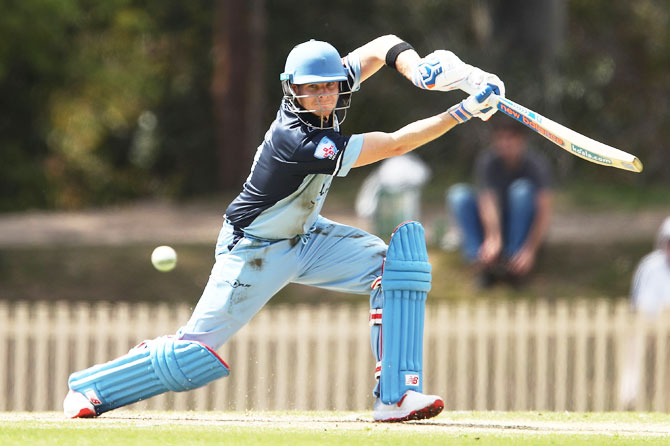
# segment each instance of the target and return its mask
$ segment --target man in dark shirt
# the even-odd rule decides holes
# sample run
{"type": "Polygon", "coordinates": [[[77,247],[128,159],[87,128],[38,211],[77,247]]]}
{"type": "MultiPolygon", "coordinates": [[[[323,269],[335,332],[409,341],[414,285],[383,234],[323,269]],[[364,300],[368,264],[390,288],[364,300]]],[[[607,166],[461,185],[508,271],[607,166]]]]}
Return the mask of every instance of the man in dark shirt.
{"type": "Polygon", "coordinates": [[[467,184],[456,184],[448,190],[448,205],[462,233],[462,252],[465,259],[479,266],[479,283],[484,286],[490,285],[500,273],[514,279],[522,278],[530,272],[535,262],[537,252],[548,231],[552,209],[552,178],[549,166],[545,159],[527,148],[526,131],[521,125],[503,116],[493,120],[492,147],[478,157],[475,167],[476,192],[467,184]]]}

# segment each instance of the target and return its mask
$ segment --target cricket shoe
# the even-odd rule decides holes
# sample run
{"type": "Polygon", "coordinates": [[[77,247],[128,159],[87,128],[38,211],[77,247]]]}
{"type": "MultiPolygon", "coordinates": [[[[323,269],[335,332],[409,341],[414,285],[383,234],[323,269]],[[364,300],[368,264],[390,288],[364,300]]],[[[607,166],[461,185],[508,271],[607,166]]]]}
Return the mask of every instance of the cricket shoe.
{"type": "Polygon", "coordinates": [[[433,395],[427,395],[410,390],[408,390],[397,403],[387,404],[382,403],[378,397],[374,406],[373,417],[375,421],[386,422],[398,422],[427,419],[437,416],[444,409],[444,402],[440,397],[433,395]]]}
{"type": "Polygon", "coordinates": [[[96,416],[96,412],[93,404],[82,393],[71,390],[70,389],[64,400],[63,405],[64,413],[67,418],[88,418],[96,416]]]}

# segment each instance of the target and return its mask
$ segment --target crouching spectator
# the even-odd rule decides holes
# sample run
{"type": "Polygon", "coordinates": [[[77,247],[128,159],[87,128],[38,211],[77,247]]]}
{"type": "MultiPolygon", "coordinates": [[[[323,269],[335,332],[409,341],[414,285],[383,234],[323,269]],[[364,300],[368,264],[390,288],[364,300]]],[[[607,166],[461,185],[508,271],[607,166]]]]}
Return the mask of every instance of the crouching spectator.
{"type": "Polygon", "coordinates": [[[518,123],[503,116],[495,120],[491,147],[478,156],[475,166],[475,187],[462,183],[451,186],[447,195],[448,207],[460,230],[462,237],[461,251],[467,262],[477,265],[479,286],[486,287],[498,279],[509,279],[518,284],[533,269],[538,251],[548,231],[552,212],[552,173],[546,160],[528,147],[526,137],[528,130],[518,123]]]}

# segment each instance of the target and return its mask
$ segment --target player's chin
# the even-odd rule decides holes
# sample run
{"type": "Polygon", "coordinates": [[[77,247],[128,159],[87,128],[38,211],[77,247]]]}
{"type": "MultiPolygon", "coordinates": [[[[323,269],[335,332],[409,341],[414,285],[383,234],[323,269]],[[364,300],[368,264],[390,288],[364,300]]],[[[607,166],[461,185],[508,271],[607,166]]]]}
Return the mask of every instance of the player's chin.
{"type": "Polygon", "coordinates": [[[329,117],[333,112],[335,108],[336,104],[334,103],[331,105],[322,105],[319,109],[319,114],[324,117],[329,117]]]}
{"type": "Polygon", "coordinates": [[[321,110],[315,114],[319,117],[328,120],[332,113],[332,110],[321,110]]]}

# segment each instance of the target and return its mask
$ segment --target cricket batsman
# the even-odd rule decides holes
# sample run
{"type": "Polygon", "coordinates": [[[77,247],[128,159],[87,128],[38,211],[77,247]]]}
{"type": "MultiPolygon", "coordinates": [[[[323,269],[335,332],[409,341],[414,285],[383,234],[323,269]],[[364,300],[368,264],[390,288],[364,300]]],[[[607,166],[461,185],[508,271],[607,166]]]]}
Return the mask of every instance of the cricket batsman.
{"type": "Polygon", "coordinates": [[[378,421],[406,421],[435,417],[445,407],[441,397],[423,394],[423,331],[425,302],[431,279],[423,229],[419,222],[407,222],[396,228],[387,246],[381,239],[362,230],[331,221],[319,215],[334,177],[344,177],[351,169],[412,151],[475,116],[485,121],[497,110],[487,102],[492,93],[504,96],[504,85],[498,77],[466,64],[449,51],[439,50],[422,59],[410,44],[390,34],[369,42],[342,58],[331,44],[313,39],[291,49],[280,77],[284,95],[276,116],[256,152],[251,171],[239,195],[227,207],[215,250],[216,260],[208,282],[190,319],[176,334],[142,342],[123,357],[71,374],[64,408],[67,417],[91,417],[169,391],[187,391],[229,375],[229,366],[215,353],[268,302],[270,298],[290,282],[348,293],[370,294],[371,346],[377,361],[373,418],[378,421]],[[355,90],[385,65],[397,71],[419,88],[443,91],[462,89],[479,92],[437,115],[408,124],[393,133],[373,132],[345,136],[340,129],[355,90]]]}

